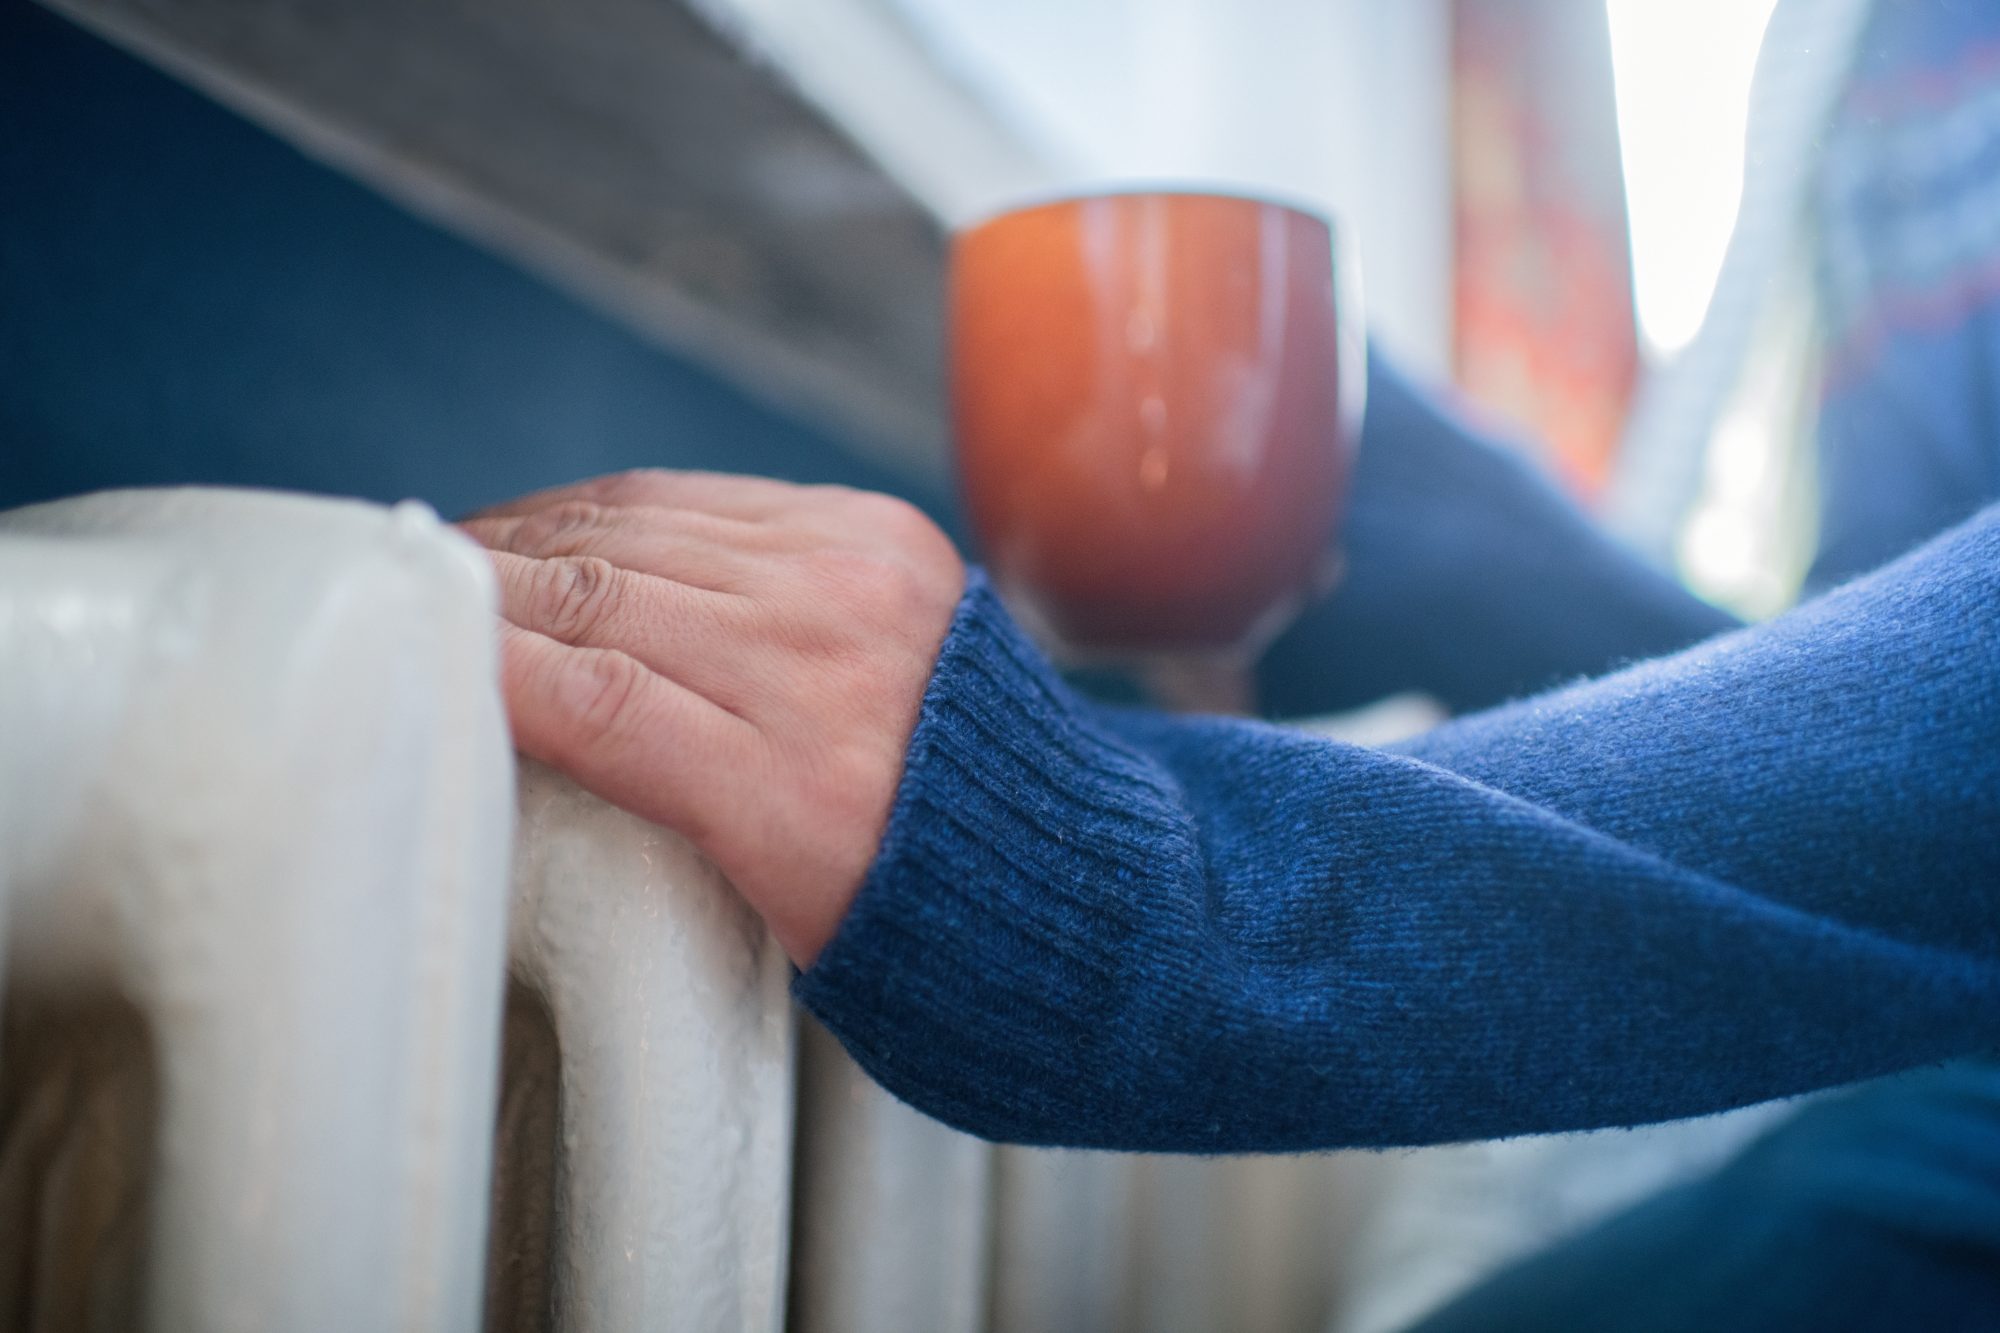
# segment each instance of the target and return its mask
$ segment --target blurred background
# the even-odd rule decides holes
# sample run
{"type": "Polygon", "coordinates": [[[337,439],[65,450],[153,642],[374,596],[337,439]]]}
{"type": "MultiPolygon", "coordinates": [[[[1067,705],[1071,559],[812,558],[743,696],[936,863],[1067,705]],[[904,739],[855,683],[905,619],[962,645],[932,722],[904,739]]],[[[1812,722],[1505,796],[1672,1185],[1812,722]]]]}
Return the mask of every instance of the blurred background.
{"type": "Polygon", "coordinates": [[[585,474],[639,464],[713,467],[881,487],[914,497],[954,530],[938,348],[943,241],[952,225],[1034,194],[1116,182],[1194,183],[1275,193],[1324,207],[1358,237],[1377,346],[1502,422],[1583,500],[1710,595],[1754,615],[1785,603],[1811,537],[1798,503],[1800,331],[1744,315],[1761,358],[1729,357],[1728,383],[1647,422],[1648,385],[1671,379],[1702,325],[1738,212],[1752,69],[1773,0],[1254,0],[619,0],[229,4],[224,0],[0,0],[0,507],[114,485],[208,482],[426,499],[446,513],[585,474]]]}

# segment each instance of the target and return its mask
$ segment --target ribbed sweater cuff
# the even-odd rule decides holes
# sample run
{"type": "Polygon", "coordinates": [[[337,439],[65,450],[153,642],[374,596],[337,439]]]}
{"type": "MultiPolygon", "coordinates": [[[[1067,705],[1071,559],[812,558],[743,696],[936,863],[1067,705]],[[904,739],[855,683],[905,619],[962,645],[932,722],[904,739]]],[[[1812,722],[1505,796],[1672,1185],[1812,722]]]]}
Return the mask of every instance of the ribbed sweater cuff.
{"type": "Polygon", "coordinates": [[[797,980],[795,992],[882,1084],[957,1127],[998,1138],[1022,1123],[1062,1123],[1078,1068],[1103,1069],[1092,1052],[1121,1028],[1113,1012],[1127,993],[1119,978],[1146,904],[1146,865],[1193,851],[1167,776],[1098,728],[1008,617],[983,577],[975,570],[945,642],[908,753],[906,770],[882,847],[844,922],[811,969],[797,980]]]}

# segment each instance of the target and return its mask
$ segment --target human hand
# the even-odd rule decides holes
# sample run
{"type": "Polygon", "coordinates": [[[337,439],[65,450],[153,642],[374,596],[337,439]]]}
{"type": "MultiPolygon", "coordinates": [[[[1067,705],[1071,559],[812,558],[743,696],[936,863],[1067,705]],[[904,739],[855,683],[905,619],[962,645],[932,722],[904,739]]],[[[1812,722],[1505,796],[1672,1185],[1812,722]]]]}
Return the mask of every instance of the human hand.
{"type": "Polygon", "coordinates": [[[807,967],[832,936],[868,869],[887,823],[926,686],[965,584],[965,567],[946,536],[912,505],[875,493],[705,473],[634,472],[543,492],[483,512],[459,525],[491,550],[501,589],[504,689],[517,746],[615,804],[687,835],[736,884],[798,966],[807,967]]]}

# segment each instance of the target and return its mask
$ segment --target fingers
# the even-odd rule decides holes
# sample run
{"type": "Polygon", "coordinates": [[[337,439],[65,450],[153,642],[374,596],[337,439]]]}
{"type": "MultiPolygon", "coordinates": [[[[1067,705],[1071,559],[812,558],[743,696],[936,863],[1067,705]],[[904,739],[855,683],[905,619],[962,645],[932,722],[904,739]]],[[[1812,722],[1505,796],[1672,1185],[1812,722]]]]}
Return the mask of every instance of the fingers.
{"type": "Polygon", "coordinates": [[[616,508],[581,499],[567,499],[525,515],[489,516],[464,520],[458,526],[490,549],[539,558],[593,555],[623,567],[715,592],[740,594],[750,590],[763,554],[801,549],[811,537],[786,524],[761,524],[694,511],[616,508]]]}
{"type": "Polygon", "coordinates": [[[513,624],[570,647],[616,650],[732,712],[740,707],[740,653],[734,646],[741,640],[743,615],[732,598],[625,568],[597,555],[537,559],[492,550],[491,555],[499,582],[502,617],[513,624]]]}
{"type": "Polygon", "coordinates": [[[883,494],[837,486],[801,486],[754,477],[655,471],[618,474],[532,495],[470,516],[459,525],[484,544],[524,555],[547,556],[587,554],[712,590],[738,591],[745,568],[761,562],[743,557],[801,553],[831,548],[872,549],[925,557],[919,562],[955,570],[960,562],[948,539],[922,511],[906,501],[883,494]]]}
{"type": "Polygon", "coordinates": [[[756,759],[756,732],[747,723],[649,669],[636,658],[613,650],[571,647],[539,633],[502,622],[502,679],[517,748],[560,770],[596,795],[654,822],[671,826],[707,848],[718,824],[739,796],[731,787],[756,759]]]}
{"type": "Polygon", "coordinates": [[[860,491],[697,473],[638,473],[600,479],[527,497],[468,519],[462,527],[490,550],[502,597],[503,683],[518,746],[615,804],[688,835],[732,877],[794,957],[808,962],[830,935],[872,857],[902,769],[903,752],[966,573],[949,540],[921,511],[900,500],[860,491]]]}
{"type": "Polygon", "coordinates": [[[805,488],[765,478],[690,471],[642,470],[612,474],[531,494],[472,514],[474,519],[526,516],[564,501],[579,500],[606,506],[666,508],[694,510],[750,521],[760,521],[786,512],[800,505],[805,488]]]}

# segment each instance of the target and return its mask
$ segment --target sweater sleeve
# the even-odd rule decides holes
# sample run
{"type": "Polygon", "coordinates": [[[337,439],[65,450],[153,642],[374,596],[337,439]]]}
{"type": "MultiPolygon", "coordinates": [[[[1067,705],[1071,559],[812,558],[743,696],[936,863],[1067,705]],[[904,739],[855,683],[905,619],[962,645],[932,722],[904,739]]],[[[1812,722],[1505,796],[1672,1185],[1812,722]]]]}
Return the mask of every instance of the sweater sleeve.
{"type": "Polygon", "coordinates": [[[1261,1151],[1418,1143],[1644,1122],[1702,1113],[2000,1046],[2000,506],[1887,569],[1773,621],[1613,675],[1449,725],[1397,753],[1367,750],[1249,722],[1099,710],[1064,689],[977,580],[963,602],[928,693],[883,847],[848,916],[797,992],[880,1083],[939,1119],[992,1139],[1140,1150],[1261,1151]]]}
{"type": "Polygon", "coordinates": [[[1477,708],[1686,646],[1737,623],[1607,536],[1515,450],[1482,436],[1379,355],[1371,356],[1366,420],[1342,542],[1346,574],[1332,595],[1307,610],[1265,656],[1258,673],[1260,701],[1273,716],[1299,716],[1332,711],[1405,690],[1423,690],[1457,712],[1477,708]]]}

